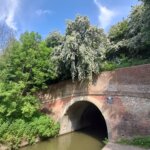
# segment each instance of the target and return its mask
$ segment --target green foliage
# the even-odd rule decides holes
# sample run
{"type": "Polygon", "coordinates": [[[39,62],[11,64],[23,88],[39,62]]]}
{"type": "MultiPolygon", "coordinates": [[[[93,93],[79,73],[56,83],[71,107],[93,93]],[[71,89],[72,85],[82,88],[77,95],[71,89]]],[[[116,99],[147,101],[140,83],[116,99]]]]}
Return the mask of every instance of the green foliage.
{"type": "Polygon", "coordinates": [[[140,6],[134,6],[132,9],[131,13],[129,17],[129,23],[128,28],[127,41],[128,39],[127,45],[129,49],[131,54],[134,56],[138,55],[138,53],[144,49],[144,47],[142,39],[142,34],[143,18],[143,5],[138,5],[140,6]]]}
{"type": "Polygon", "coordinates": [[[46,81],[55,79],[57,75],[55,69],[56,71],[54,64],[52,63],[50,55],[51,55],[52,49],[47,47],[45,42],[40,40],[42,39],[39,34],[32,32],[27,32],[21,35],[20,41],[13,40],[7,47],[2,55],[1,54],[2,61],[0,61],[0,118],[1,118],[0,122],[1,126],[0,131],[0,141],[10,145],[13,148],[17,148],[20,143],[25,140],[31,143],[38,137],[50,137],[54,136],[58,133],[59,129],[59,125],[52,120],[48,117],[43,115],[39,112],[40,104],[38,99],[35,93],[40,89],[46,89],[46,81]]]}
{"type": "MultiPolygon", "coordinates": [[[[143,0],[144,4],[144,8],[142,17],[143,19],[142,34],[142,41],[145,49],[149,49],[150,45],[150,1],[148,0],[143,0]]],[[[148,54],[150,55],[150,51],[148,54]]]]}
{"type": "Polygon", "coordinates": [[[45,87],[45,81],[54,79],[56,76],[55,66],[53,64],[50,59],[50,54],[51,56],[52,49],[46,47],[46,46],[45,42],[41,41],[40,40],[40,36],[36,33],[31,32],[31,33],[26,32],[22,36],[21,34],[21,38],[20,42],[15,41],[7,48],[9,49],[6,55],[8,55],[8,59],[6,56],[5,65],[7,70],[7,74],[5,74],[6,78],[6,80],[11,81],[17,82],[20,81],[24,82],[24,92],[31,90],[35,91],[37,87],[45,87]]]}
{"type": "Polygon", "coordinates": [[[141,5],[133,7],[130,15],[128,28],[127,41],[127,47],[129,48],[130,52],[130,54],[134,57],[139,57],[148,58],[150,55],[149,47],[150,45],[150,23],[149,19],[150,13],[149,5],[141,4],[141,5]]]}
{"type": "Polygon", "coordinates": [[[87,17],[85,17],[77,16],[75,20],[76,21],[68,21],[67,26],[66,33],[64,37],[63,43],[59,46],[55,47],[54,55],[53,57],[56,62],[57,62],[59,74],[65,78],[72,77],[72,80],[77,79],[80,81],[84,79],[87,79],[92,80],[92,75],[95,74],[99,73],[99,66],[101,62],[104,58],[107,45],[107,39],[102,29],[100,29],[94,26],[91,26],[89,21],[87,17]]]}
{"type": "Polygon", "coordinates": [[[46,87],[46,81],[54,79],[56,76],[55,66],[53,64],[50,59],[51,51],[53,51],[49,48],[47,48],[45,42],[41,41],[40,35],[36,33],[32,32],[31,33],[25,32],[21,37],[19,42],[17,41],[13,41],[7,48],[4,54],[3,55],[3,64],[0,65],[1,66],[0,81],[1,79],[0,88],[0,94],[1,100],[0,111],[0,115],[2,115],[6,114],[6,117],[16,117],[14,118],[23,117],[29,117],[29,118],[33,116],[39,108],[39,106],[37,98],[33,95],[38,89],[42,89],[46,87]]]}
{"type": "Polygon", "coordinates": [[[117,68],[116,65],[116,63],[111,61],[106,61],[102,63],[101,68],[102,71],[111,71],[117,68]]]}
{"type": "Polygon", "coordinates": [[[56,123],[47,116],[42,116],[38,118],[34,118],[33,123],[34,126],[35,124],[39,137],[43,138],[52,137],[58,134],[59,129],[59,125],[60,124],[56,123]]]}
{"type": "Polygon", "coordinates": [[[22,93],[24,89],[25,85],[21,81],[18,83],[12,82],[5,84],[7,83],[0,83],[0,99],[1,97],[0,105],[0,116],[14,118],[25,117],[29,118],[33,116],[35,112],[39,109],[39,106],[37,102],[37,98],[34,96],[27,94],[29,95],[22,95],[22,93]]]}
{"type": "Polygon", "coordinates": [[[53,48],[62,44],[63,40],[63,36],[58,32],[53,32],[51,33],[50,33],[46,39],[46,43],[47,47],[49,47],[53,48]]]}
{"type": "Polygon", "coordinates": [[[123,20],[123,21],[116,24],[117,25],[112,26],[109,32],[109,37],[110,41],[112,41],[116,43],[121,40],[125,39],[125,36],[127,32],[128,28],[128,20],[123,20]]]}
{"type": "Polygon", "coordinates": [[[104,61],[101,66],[101,70],[104,71],[111,71],[118,68],[121,68],[133,66],[144,64],[148,64],[150,63],[150,59],[139,59],[133,58],[129,59],[128,57],[124,57],[114,60],[108,61],[104,61]]]}
{"type": "Polygon", "coordinates": [[[137,6],[132,7],[131,13],[127,19],[115,25],[110,29],[109,36],[111,43],[110,47],[107,53],[107,58],[112,59],[119,57],[123,54],[127,57],[130,58],[144,58],[142,59],[148,58],[150,57],[150,53],[149,49],[150,43],[150,6],[148,1],[144,1],[144,5],[143,3],[137,6]]]}
{"type": "Polygon", "coordinates": [[[144,10],[143,5],[139,5],[132,7],[132,9],[129,17],[128,32],[129,30],[128,34],[128,37],[132,37],[136,36],[140,31],[141,33],[142,18],[143,10],[143,8],[144,10]]]}
{"type": "Polygon", "coordinates": [[[108,138],[105,138],[103,141],[103,142],[105,145],[108,144],[109,141],[108,138]]]}
{"type": "Polygon", "coordinates": [[[122,55],[128,55],[129,53],[127,48],[126,37],[127,32],[128,28],[128,20],[126,19],[127,20],[123,20],[123,21],[116,24],[117,25],[112,26],[109,32],[108,38],[109,38],[111,43],[108,50],[107,49],[106,58],[111,60],[117,57],[120,57],[122,55]]]}
{"type": "MultiPolygon", "coordinates": [[[[3,53],[0,54],[0,134],[0,142],[8,144],[13,148],[17,148],[22,141],[26,140],[30,143],[33,143],[37,137],[43,139],[57,135],[59,130],[59,125],[47,116],[45,116],[39,111],[40,107],[39,99],[35,96],[38,91],[46,88],[48,83],[52,83],[56,79],[61,80],[70,78],[74,81],[76,79],[80,81],[87,79],[88,80],[92,80],[92,76],[104,70],[112,70],[116,68],[125,67],[141,64],[150,63],[150,53],[149,49],[150,45],[150,5],[149,0],[144,0],[141,5],[133,7],[129,17],[111,28],[109,34],[108,39],[102,29],[96,27],[91,25],[89,20],[87,17],[77,16],[74,21],[68,21],[65,35],[63,36],[58,32],[53,32],[49,34],[46,40],[42,40],[40,35],[38,33],[30,32],[24,32],[18,41],[12,38],[11,40],[7,40],[7,44],[4,43],[3,49],[3,53]]],[[[0,37],[2,38],[11,39],[8,35],[0,37]]],[[[0,34],[5,33],[0,26],[0,34]]],[[[142,139],[139,139],[138,143],[143,143],[142,139]]]]}
{"type": "Polygon", "coordinates": [[[133,145],[141,147],[148,149],[150,148],[150,136],[146,136],[148,137],[136,137],[132,139],[123,139],[119,141],[119,143],[124,144],[133,145]]]}
{"type": "Polygon", "coordinates": [[[30,120],[18,119],[11,121],[5,121],[1,119],[0,122],[1,126],[0,131],[0,142],[5,143],[7,143],[10,147],[14,149],[18,148],[22,141],[28,141],[29,143],[33,143],[38,138],[45,138],[52,137],[57,135],[59,131],[59,124],[54,122],[54,121],[47,116],[40,115],[42,116],[34,117],[30,120]]]}

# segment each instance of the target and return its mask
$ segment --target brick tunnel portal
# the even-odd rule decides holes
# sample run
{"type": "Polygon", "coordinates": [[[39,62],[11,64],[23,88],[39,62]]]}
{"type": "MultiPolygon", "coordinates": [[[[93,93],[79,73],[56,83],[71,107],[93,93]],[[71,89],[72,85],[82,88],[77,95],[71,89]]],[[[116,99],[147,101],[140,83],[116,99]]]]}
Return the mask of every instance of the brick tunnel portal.
{"type": "Polygon", "coordinates": [[[72,131],[84,129],[89,129],[89,131],[94,131],[98,132],[99,136],[99,137],[104,138],[108,138],[107,128],[105,120],[101,112],[95,105],[90,102],[86,101],[78,101],[80,102],[76,102],[69,107],[65,114],[67,117],[69,121],[70,125],[72,131]]]}

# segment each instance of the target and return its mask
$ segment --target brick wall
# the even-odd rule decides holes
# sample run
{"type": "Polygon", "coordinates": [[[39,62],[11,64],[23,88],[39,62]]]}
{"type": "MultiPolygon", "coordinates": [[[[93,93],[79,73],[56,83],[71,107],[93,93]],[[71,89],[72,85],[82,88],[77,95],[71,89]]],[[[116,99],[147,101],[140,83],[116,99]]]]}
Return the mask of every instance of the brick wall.
{"type": "MultiPolygon", "coordinates": [[[[63,114],[67,108],[77,101],[87,100],[96,105],[102,113],[106,121],[107,126],[109,134],[109,139],[114,140],[125,137],[129,137],[139,135],[150,135],[150,75],[150,64],[146,64],[148,65],[143,65],[125,68],[114,70],[116,71],[110,71],[101,73],[100,75],[94,78],[93,82],[89,83],[84,83],[86,82],[81,83],[77,82],[73,83],[70,81],[65,81],[49,86],[48,90],[38,93],[39,99],[40,97],[42,104],[43,102],[42,110],[54,117],[58,121],[62,122],[63,114]],[[113,104],[108,104],[107,101],[108,96],[111,96],[113,100],[113,104]]],[[[69,132],[69,130],[66,131],[69,132]]]]}

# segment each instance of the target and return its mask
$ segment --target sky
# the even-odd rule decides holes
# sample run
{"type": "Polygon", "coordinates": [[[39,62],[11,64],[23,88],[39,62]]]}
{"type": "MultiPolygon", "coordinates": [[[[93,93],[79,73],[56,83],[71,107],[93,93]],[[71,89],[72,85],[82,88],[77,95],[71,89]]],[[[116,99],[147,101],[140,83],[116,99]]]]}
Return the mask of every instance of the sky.
{"type": "Polygon", "coordinates": [[[4,22],[11,28],[15,30],[18,35],[26,31],[33,31],[37,32],[43,36],[41,37],[46,37],[50,32],[54,31],[58,31],[62,33],[62,34],[65,33],[66,24],[67,20],[74,20],[77,15],[81,15],[88,16],[92,25],[95,25],[102,28],[107,32],[109,31],[110,27],[128,16],[131,10],[131,6],[133,6],[139,3],[138,0],[0,0],[0,21],[4,22]]]}

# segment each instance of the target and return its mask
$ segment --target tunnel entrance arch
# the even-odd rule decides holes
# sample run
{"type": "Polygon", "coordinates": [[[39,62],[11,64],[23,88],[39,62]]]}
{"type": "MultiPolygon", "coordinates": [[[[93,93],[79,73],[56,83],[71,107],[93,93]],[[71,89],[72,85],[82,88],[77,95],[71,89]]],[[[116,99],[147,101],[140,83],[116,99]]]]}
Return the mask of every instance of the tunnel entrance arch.
{"type": "Polygon", "coordinates": [[[63,134],[78,130],[86,128],[90,128],[92,130],[96,130],[102,137],[109,138],[108,133],[108,129],[106,121],[99,107],[101,106],[96,102],[91,101],[82,99],[77,99],[77,98],[72,100],[65,106],[64,111],[61,118],[60,123],[61,128],[60,129],[60,134],[63,134]]]}

